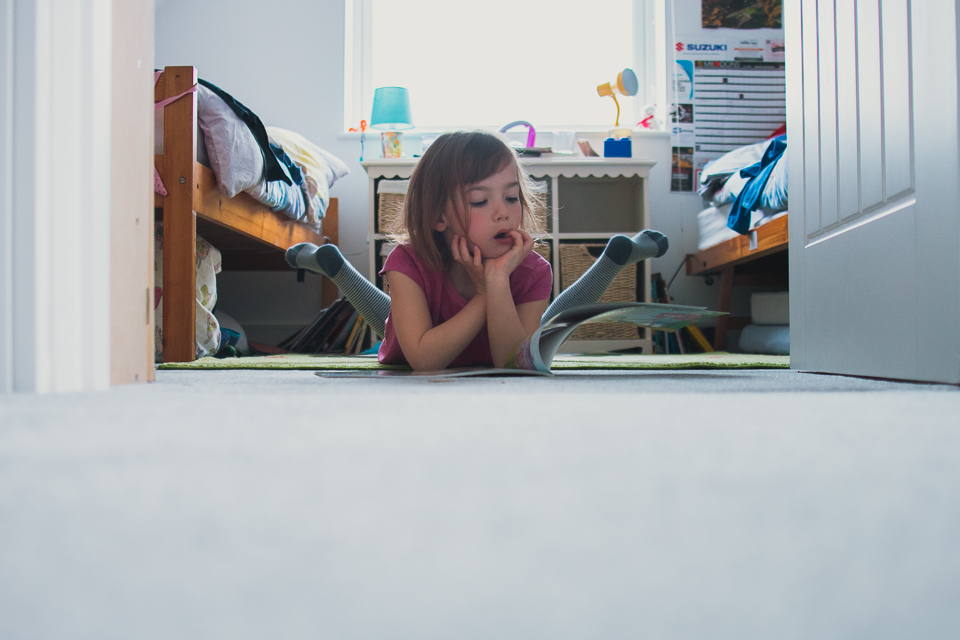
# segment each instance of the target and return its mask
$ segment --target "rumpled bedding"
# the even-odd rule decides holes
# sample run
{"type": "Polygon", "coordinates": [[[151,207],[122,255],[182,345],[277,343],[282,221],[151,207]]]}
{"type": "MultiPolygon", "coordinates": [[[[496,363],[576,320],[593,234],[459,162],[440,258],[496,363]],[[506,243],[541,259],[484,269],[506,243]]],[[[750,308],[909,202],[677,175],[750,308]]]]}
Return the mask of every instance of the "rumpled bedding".
{"type": "MultiPolygon", "coordinates": [[[[282,129],[268,128],[274,132],[269,140],[274,158],[270,164],[281,164],[283,172],[291,183],[278,179],[265,181],[266,167],[263,150],[249,127],[223,99],[207,86],[200,84],[197,89],[198,103],[198,141],[197,160],[212,169],[217,178],[221,194],[230,199],[242,191],[272,210],[309,226],[319,232],[329,201],[329,190],[335,181],[350,171],[342,161],[296,134],[282,129]],[[290,155],[285,152],[288,144],[292,146],[290,155]]],[[[156,153],[162,153],[163,123],[162,110],[157,110],[155,124],[156,153]]],[[[250,115],[249,110],[236,103],[250,115]]]]}
{"type": "Polygon", "coordinates": [[[271,143],[279,146],[302,172],[304,181],[302,187],[306,197],[307,217],[312,216],[319,220],[324,217],[329,201],[329,189],[338,180],[349,173],[349,169],[345,163],[335,156],[317,146],[298,133],[277,127],[267,126],[266,130],[271,143]]]}
{"type": "Polygon", "coordinates": [[[288,185],[279,181],[262,181],[258,184],[243,190],[255,200],[276,212],[282,213],[288,217],[305,223],[319,231],[321,224],[319,218],[307,219],[306,206],[303,192],[299,185],[288,185]]]}
{"type": "Polygon", "coordinates": [[[698,192],[707,206],[697,217],[700,234],[698,250],[702,250],[741,234],[745,234],[786,213],[788,208],[787,186],[788,182],[788,154],[785,135],[759,143],[738,148],[707,164],[701,172],[698,192]]]}
{"type": "MultiPolygon", "coordinates": [[[[212,311],[217,301],[216,275],[221,271],[221,253],[202,237],[196,236],[196,294],[195,317],[195,354],[197,358],[214,354],[219,350],[221,338],[220,326],[212,311]]],[[[154,240],[154,280],[155,342],[155,362],[162,362],[164,345],[163,330],[163,222],[156,222],[154,240]]]]}

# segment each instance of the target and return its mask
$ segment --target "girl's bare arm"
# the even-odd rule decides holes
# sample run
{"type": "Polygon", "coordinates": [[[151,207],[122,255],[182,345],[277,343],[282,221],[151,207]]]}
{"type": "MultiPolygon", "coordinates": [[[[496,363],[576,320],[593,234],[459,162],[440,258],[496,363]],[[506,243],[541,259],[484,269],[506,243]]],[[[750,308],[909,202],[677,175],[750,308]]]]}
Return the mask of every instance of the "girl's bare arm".
{"type": "Polygon", "coordinates": [[[391,293],[391,311],[393,324],[399,344],[408,363],[416,370],[433,370],[446,368],[469,344],[477,335],[487,321],[485,295],[479,291],[458,314],[434,328],[430,315],[426,298],[421,288],[409,277],[399,272],[389,271],[388,275],[391,293]]]}
{"type": "Polygon", "coordinates": [[[488,282],[487,291],[486,320],[494,367],[502,368],[521,343],[533,334],[540,325],[540,320],[548,305],[550,300],[529,302],[519,305],[514,304],[508,280],[505,286],[488,282]]]}
{"type": "Polygon", "coordinates": [[[515,243],[510,252],[494,260],[487,261],[484,266],[485,288],[487,298],[486,315],[488,334],[494,367],[503,367],[516,348],[539,327],[541,316],[546,310],[549,300],[525,303],[518,306],[514,303],[510,285],[509,276],[530,252],[533,247],[533,240],[527,233],[518,230],[511,232],[515,243]]]}

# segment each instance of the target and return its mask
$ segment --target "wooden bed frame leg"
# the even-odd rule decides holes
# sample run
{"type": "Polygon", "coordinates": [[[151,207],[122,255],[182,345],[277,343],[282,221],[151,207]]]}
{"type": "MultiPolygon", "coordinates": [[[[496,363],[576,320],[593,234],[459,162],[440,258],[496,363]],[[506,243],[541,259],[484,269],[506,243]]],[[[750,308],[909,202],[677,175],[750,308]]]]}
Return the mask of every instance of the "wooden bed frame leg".
{"type": "MultiPolygon", "coordinates": [[[[164,198],[163,215],[163,362],[192,362],[196,356],[195,337],[196,273],[196,216],[194,210],[194,197],[196,190],[195,162],[197,141],[195,128],[197,104],[196,93],[190,93],[166,106],[164,112],[164,185],[168,193],[164,198]]],[[[173,97],[191,88],[197,81],[196,68],[188,66],[165,67],[164,76],[166,97],[173,97]]]]}
{"type": "MultiPolygon", "coordinates": [[[[718,311],[729,312],[730,308],[734,276],[734,266],[726,266],[721,272],[719,287],[719,294],[718,311]]],[[[714,349],[717,351],[722,351],[726,349],[727,343],[727,334],[729,323],[729,315],[717,316],[714,343],[714,349]]]]}
{"type": "MultiPolygon", "coordinates": [[[[331,199],[322,223],[322,233],[327,242],[337,245],[339,244],[338,203],[338,199],[331,199]]],[[[328,308],[339,298],[339,291],[337,285],[330,278],[323,277],[322,282],[321,304],[323,308],[328,308]]]]}

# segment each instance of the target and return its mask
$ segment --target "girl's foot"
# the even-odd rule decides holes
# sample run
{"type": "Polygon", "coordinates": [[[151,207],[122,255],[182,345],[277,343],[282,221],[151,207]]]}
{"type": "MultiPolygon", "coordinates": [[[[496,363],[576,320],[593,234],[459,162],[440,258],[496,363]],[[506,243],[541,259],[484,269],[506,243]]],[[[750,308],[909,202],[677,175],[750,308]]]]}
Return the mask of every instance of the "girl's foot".
{"type": "Polygon", "coordinates": [[[624,235],[613,236],[609,241],[603,255],[607,257],[618,265],[624,266],[650,258],[659,258],[667,252],[669,246],[668,237],[656,230],[648,229],[640,232],[631,238],[624,235]]]}
{"type": "Polygon", "coordinates": [[[289,265],[294,268],[303,269],[332,278],[338,274],[344,262],[343,257],[336,245],[330,244],[319,246],[309,243],[302,243],[291,246],[286,252],[285,257],[289,265]]]}

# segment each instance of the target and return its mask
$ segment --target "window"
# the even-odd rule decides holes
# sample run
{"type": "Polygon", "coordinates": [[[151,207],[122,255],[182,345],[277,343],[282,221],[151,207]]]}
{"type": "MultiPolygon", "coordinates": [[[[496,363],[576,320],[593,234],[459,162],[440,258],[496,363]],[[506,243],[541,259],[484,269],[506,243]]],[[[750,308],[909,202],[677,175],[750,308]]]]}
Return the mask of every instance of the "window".
{"type": "Polygon", "coordinates": [[[345,127],[354,127],[371,112],[374,87],[403,86],[409,89],[416,128],[426,131],[473,127],[497,128],[515,120],[529,120],[538,130],[565,129],[606,129],[613,125],[617,113],[612,99],[597,96],[596,85],[613,80],[626,66],[635,69],[641,88],[636,98],[620,98],[620,124],[630,127],[644,105],[654,101],[653,78],[654,63],[652,29],[652,0],[486,0],[480,3],[449,0],[346,0],[345,127]]]}

